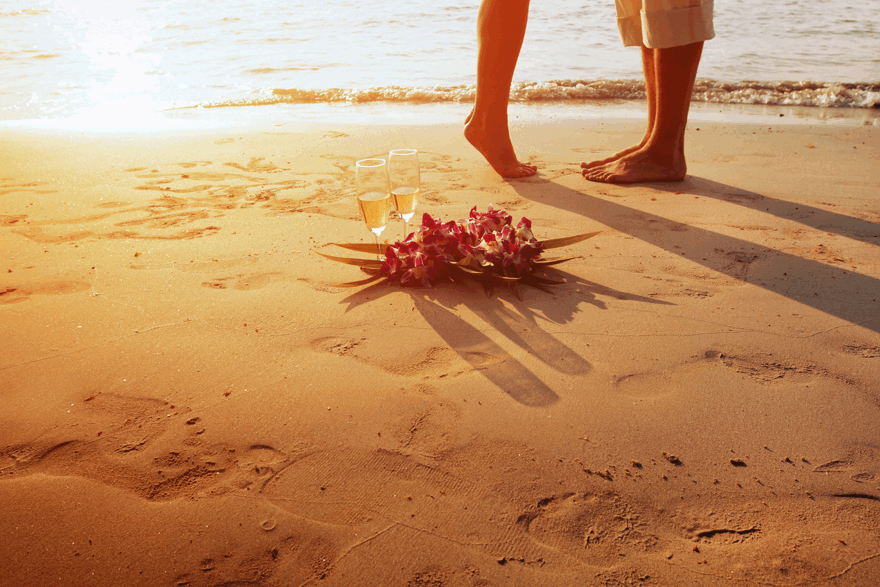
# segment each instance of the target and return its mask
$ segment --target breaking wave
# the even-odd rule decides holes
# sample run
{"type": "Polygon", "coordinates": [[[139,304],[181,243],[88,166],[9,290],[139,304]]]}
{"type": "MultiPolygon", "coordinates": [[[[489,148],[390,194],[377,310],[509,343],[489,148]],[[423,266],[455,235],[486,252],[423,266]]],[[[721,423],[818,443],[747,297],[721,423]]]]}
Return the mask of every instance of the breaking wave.
{"type": "MultiPolygon", "coordinates": [[[[828,108],[880,108],[880,82],[848,83],[826,82],[763,82],[757,81],[723,82],[703,78],[695,83],[693,101],[729,104],[749,104],[779,106],[802,106],[828,108]]],[[[206,108],[284,104],[399,102],[420,103],[443,102],[474,102],[475,88],[472,84],[455,86],[411,87],[391,86],[356,89],[333,88],[327,89],[266,89],[251,97],[216,101],[198,105],[206,108]]],[[[557,80],[544,82],[523,82],[515,84],[511,91],[511,100],[517,102],[614,101],[641,100],[646,96],[643,82],[638,80],[557,80]]]]}

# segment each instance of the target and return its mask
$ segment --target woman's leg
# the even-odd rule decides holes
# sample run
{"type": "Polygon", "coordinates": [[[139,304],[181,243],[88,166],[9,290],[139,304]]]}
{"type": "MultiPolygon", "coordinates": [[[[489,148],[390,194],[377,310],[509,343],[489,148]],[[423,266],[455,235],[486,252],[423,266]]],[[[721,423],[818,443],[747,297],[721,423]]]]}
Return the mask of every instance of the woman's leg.
{"type": "Polygon", "coordinates": [[[466,123],[464,134],[467,139],[486,159],[496,172],[505,177],[522,177],[532,175],[536,172],[537,167],[519,162],[515,154],[509,134],[507,110],[512,79],[524,37],[528,18],[529,0],[483,0],[478,15],[478,54],[476,96],[474,108],[466,123]]]}

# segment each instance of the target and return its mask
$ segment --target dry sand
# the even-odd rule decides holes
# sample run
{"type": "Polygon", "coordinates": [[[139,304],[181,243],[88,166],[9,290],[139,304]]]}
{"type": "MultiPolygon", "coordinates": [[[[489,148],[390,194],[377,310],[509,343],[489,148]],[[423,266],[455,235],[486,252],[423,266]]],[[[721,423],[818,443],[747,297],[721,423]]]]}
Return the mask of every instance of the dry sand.
{"type": "MultiPolygon", "coordinates": [[[[641,121],[524,125],[513,130],[522,157],[541,166],[538,177],[506,182],[496,177],[462,138],[459,125],[280,127],[124,134],[5,129],[0,137],[0,401],[0,584],[11,586],[293,586],[878,585],[880,575],[880,127],[698,123],[688,130],[689,177],[683,183],[618,186],[588,183],[579,176],[578,162],[607,154],[640,138],[641,121]],[[602,235],[564,251],[581,256],[553,272],[567,281],[551,291],[495,292],[449,284],[420,290],[382,284],[354,290],[333,287],[364,275],[312,253],[346,254],[328,242],[370,242],[353,199],[353,162],[397,146],[422,150],[423,211],[451,220],[491,204],[532,219],[538,239],[602,230],[602,235]]],[[[384,235],[400,237],[399,220],[384,235]]]]}

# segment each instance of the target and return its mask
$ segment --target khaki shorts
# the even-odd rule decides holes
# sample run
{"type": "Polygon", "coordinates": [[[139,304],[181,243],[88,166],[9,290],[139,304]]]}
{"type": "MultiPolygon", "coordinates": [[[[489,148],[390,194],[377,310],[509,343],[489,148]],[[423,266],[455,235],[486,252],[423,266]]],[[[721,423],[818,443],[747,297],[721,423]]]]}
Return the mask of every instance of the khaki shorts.
{"type": "Polygon", "coordinates": [[[713,0],[616,0],[618,26],[624,46],[644,46],[650,48],[664,48],[680,46],[711,39],[715,36],[713,25],[713,0]]]}

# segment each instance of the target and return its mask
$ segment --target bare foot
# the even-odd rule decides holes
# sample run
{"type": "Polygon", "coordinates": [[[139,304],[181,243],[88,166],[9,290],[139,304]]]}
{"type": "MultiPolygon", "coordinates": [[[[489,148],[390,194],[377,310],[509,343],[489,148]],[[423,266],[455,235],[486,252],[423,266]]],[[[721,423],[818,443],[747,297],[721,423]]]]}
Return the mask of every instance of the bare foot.
{"type": "Polygon", "coordinates": [[[648,136],[641,142],[638,144],[623,150],[609,157],[600,160],[596,160],[588,162],[581,162],[581,168],[585,170],[599,167],[620,159],[643,148],[647,142],[648,136]]]}
{"type": "Polygon", "coordinates": [[[496,128],[478,127],[473,118],[473,112],[467,119],[464,131],[465,138],[479,151],[498,174],[506,178],[514,178],[527,177],[535,174],[537,170],[536,166],[520,162],[516,157],[506,126],[496,128]]]}
{"type": "Polygon", "coordinates": [[[669,157],[659,157],[647,151],[636,151],[599,167],[586,168],[581,171],[585,179],[596,182],[609,183],[630,183],[672,181],[682,181],[686,175],[687,167],[683,156],[669,157]]]}

